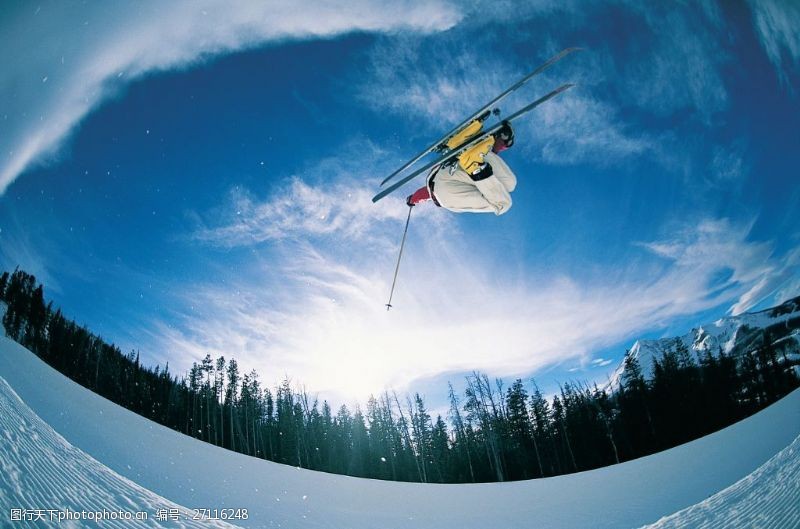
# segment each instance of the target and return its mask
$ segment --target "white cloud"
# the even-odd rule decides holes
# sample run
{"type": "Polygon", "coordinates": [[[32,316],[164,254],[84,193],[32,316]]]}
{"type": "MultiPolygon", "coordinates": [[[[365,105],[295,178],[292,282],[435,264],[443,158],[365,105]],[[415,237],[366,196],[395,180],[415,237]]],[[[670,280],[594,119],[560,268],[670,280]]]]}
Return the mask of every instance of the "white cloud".
{"type": "MultiPolygon", "coordinates": [[[[408,42],[377,48],[371,53],[370,71],[358,86],[358,97],[377,111],[414,119],[433,136],[446,130],[486,103],[525,74],[526,70],[538,65],[538,59],[522,68],[514,65],[506,58],[485,50],[481,45],[469,46],[447,38],[446,44],[422,41],[408,42]],[[445,70],[439,66],[443,63],[449,64],[445,70]]],[[[504,114],[509,114],[564,82],[578,82],[578,86],[550,101],[516,124],[519,145],[527,151],[540,153],[543,160],[553,164],[572,164],[586,162],[613,163],[631,155],[641,154],[655,148],[653,139],[644,134],[632,135],[613,106],[590,95],[593,87],[605,80],[600,52],[589,50],[572,55],[554,66],[551,72],[536,79],[501,103],[504,114]]],[[[541,59],[556,53],[556,48],[549,46],[550,50],[541,59]]]]}
{"type": "Polygon", "coordinates": [[[750,0],[750,5],[753,12],[754,24],[766,53],[778,72],[780,79],[786,80],[786,70],[793,63],[796,68],[800,63],[800,4],[792,1],[776,0],[750,0]]]}
{"type": "Polygon", "coordinates": [[[472,43],[450,37],[435,41],[422,39],[396,38],[378,45],[370,52],[367,70],[355,85],[356,93],[363,103],[379,112],[386,112],[420,121],[420,125],[426,128],[442,131],[463,120],[468,113],[477,109],[525,73],[490,53],[477,54],[472,43]]]}
{"type": "Polygon", "coordinates": [[[800,248],[795,248],[779,261],[769,264],[764,273],[752,287],[740,297],[738,301],[731,307],[730,313],[734,315],[741,314],[771,296],[774,303],[780,303],[800,293],[800,248]]]}
{"type": "Polygon", "coordinates": [[[730,146],[716,146],[713,148],[709,174],[706,178],[706,183],[714,187],[731,187],[738,188],[742,183],[749,171],[749,167],[745,160],[745,150],[741,144],[730,146]]]}
{"type": "Polygon", "coordinates": [[[638,155],[653,150],[655,146],[653,140],[644,134],[634,135],[627,132],[626,127],[618,118],[614,109],[608,104],[597,100],[578,88],[539,109],[538,120],[526,122],[523,127],[536,149],[540,150],[542,158],[547,163],[558,165],[594,162],[599,164],[612,163],[633,155],[638,155]]]}
{"type": "MultiPolygon", "coordinates": [[[[374,244],[380,246],[387,242],[383,239],[405,221],[408,212],[404,197],[414,189],[413,183],[376,203],[371,201],[380,180],[400,163],[394,156],[362,139],[356,139],[337,149],[336,157],[326,158],[303,170],[301,175],[293,175],[271,192],[267,198],[260,200],[251,191],[237,187],[230,191],[227,202],[208,214],[195,216],[203,220],[191,236],[195,241],[224,248],[258,245],[265,242],[314,239],[319,241],[336,240],[338,244],[374,244]]],[[[426,215],[415,222],[431,230],[439,230],[448,225],[448,215],[426,215]]],[[[424,178],[419,177],[416,184],[421,185],[424,178]]]]}
{"type": "MultiPolygon", "coordinates": [[[[366,232],[352,231],[349,222],[334,221],[323,225],[292,220],[287,231],[293,235],[288,245],[270,249],[269,259],[225,276],[221,285],[196,284],[183,304],[192,306],[176,328],[162,328],[153,340],[187,359],[199,359],[207,352],[236,356],[247,369],[253,368],[275,381],[287,374],[328,398],[362,400],[370,393],[389,387],[404,390],[416,381],[476,369],[500,376],[524,376],[547,366],[571,360],[601,368],[608,360],[592,357],[592,353],[669,324],[670,320],[738,301],[777,266],[769,243],[748,241],[750,228],[724,220],[705,220],[674,230],[670,237],[640,244],[640,260],[586,277],[570,277],[532,270],[520,271],[518,263],[504,263],[489,246],[476,253],[470,233],[454,234],[458,221],[442,224],[435,218],[458,219],[433,207],[419,206],[412,223],[391,312],[385,310],[405,208],[399,203],[399,211],[366,232]]],[[[315,189],[297,178],[292,185],[305,190],[296,209],[305,211],[308,204],[325,204],[339,194],[336,186],[315,189]]],[[[352,220],[360,209],[357,205],[353,211],[334,213],[352,220]]],[[[236,237],[242,244],[253,245],[258,237],[236,237]]],[[[263,205],[251,204],[254,212],[272,203],[269,198],[263,205]]],[[[256,228],[251,231],[268,238],[275,236],[256,228]]]]}
{"type": "MultiPolygon", "coordinates": [[[[677,145],[672,130],[650,120],[651,128],[642,127],[641,115],[665,117],[689,109],[703,124],[710,125],[714,116],[727,107],[728,97],[720,69],[729,59],[722,44],[726,24],[713,4],[705,3],[698,9],[679,6],[625,5],[624,9],[641,20],[641,26],[624,38],[634,53],[621,54],[604,47],[591,48],[567,58],[503,103],[503,111],[512,111],[563,82],[575,82],[578,86],[540,107],[517,123],[519,146],[534,153],[547,163],[562,165],[585,163],[613,164],[635,157],[646,156],[668,166],[686,166],[686,145],[677,145]]],[[[527,57],[523,61],[513,53],[501,52],[515,42],[525,42],[525,35],[474,31],[479,35],[467,40],[457,30],[431,38],[387,43],[372,50],[367,74],[358,80],[357,93],[365,103],[378,111],[417,121],[426,139],[449,128],[534,67],[540,60],[527,57]]],[[[554,27],[569,18],[574,5],[559,6],[536,4],[533,12],[515,13],[517,22],[526,17],[549,20],[554,27]]],[[[536,37],[542,42],[541,59],[556,52],[563,45],[553,38],[559,33],[544,31],[536,37]]],[[[578,25],[590,23],[591,18],[580,18],[578,25]]],[[[487,15],[491,21],[499,15],[494,13],[487,15]]]]}
{"type": "Polygon", "coordinates": [[[270,241],[294,238],[300,236],[324,236],[336,233],[345,239],[356,240],[368,235],[375,222],[405,219],[405,207],[399,199],[389,199],[379,207],[370,202],[374,191],[367,184],[351,179],[332,187],[312,186],[296,176],[278,190],[274,198],[261,203],[250,192],[238,188],[231,191],[225,211],[222,225],[198,230],[192,237],[196,240],[223,247],[245,246],[270,241]]]}
{"type": "Polygon", "coordinates": [[[724,38],[724,23],[719,12],[709,3],[704,3],[705,9],[668,4],[657,7],[653,4],[640,4],[632,7],[643,17],[653,40],[637,42],[637,47],[644,50],[635,57],[635,61],[623,62],[618,65],[624,90],[620,96],[658,115],[670,115],[677,111],[688,108],[708,124],[712,115],[726,108],[728,96],[721,75],[720,68],[729,58],[721,44],[724,38]]]}
{"type": "Polygon", "coordinates": [[[773,304],[777,305],[789,299],[800,296],[800,272],[796,272],[794,276],[790,278],[776,290],[773,299],[773,304]]]}
{"type": "Polygon", "coordinates": [[[38,282],[45,284],[48,288],[59,292],[61,288],[59,282],[55,280],[47,264],[49,260],[45,258],[46,249],[41,247],[41,243],[34,242],[33,238],[24,230],[20,230],[18,225],[15,225],[13,230],[7,227],[4,229],[0,228],[0,271],[10,271],[17,267],[36,276],[38,282]]]}
{"type": "Polygon", "coordinates": [[[134,4],[93,4],[77,7],[65,4],[50,4],[41,8],[23,3],[16,8],[16,13],[6,13],[0,26],[0,49],[6,54],[0,86],[0,113],[4,130],[0,142],[0,194],[24,170],[57,151],[67,136],[88,113],[117,89],[149,72],[185,67],[212,56],[288,39],[325,38],[352,31],[398,32],[405,31],[431,32],[448,28],[459,20],[458,11],[443,2],[372,2],[364,0],[342,4],[323,2],[305,2],[302,9],[288,1],[262,3],[246,2],[142,2],[134,4]]]}

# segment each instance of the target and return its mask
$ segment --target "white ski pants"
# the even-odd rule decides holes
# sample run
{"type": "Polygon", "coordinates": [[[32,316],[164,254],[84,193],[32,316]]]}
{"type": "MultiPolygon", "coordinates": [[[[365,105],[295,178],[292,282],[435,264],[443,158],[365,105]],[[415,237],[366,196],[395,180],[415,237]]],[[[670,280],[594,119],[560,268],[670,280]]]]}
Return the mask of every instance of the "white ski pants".
{"type": "Polygon", "coordinates": [[[499,216],[510,209],[512,202],[510,194],[516,187],[516,177],[505,162],[495,153],[489,151],[484,160],[492,166],[493,176],[477,181],[473,181],[470,176],[456,165],[451,173],[451,168],[440,168],[429,177],[428,186],[438,203],[446,209],[456,212],[494,213],[499,216]]]}

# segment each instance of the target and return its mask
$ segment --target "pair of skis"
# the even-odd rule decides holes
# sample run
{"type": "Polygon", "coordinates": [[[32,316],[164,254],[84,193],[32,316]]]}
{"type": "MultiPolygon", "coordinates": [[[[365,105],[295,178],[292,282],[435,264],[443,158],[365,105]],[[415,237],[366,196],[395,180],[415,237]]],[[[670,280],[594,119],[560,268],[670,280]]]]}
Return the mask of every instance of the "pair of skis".
{"type": "MultiPolygon", "coordinates": [[[[381,191],[372,198],[373,203],[383,198],[419,175],[433,168],[449,163],[462,153],[487,137],[496,133],[502,126],[502,122],[498,123],[463,143],[451,149],[444,147],[447,141],[471,122],[477,120],[482,122],[489,118],[492,113],[499,114],[499,110],[495,105],[529,81],[530,79],[543,72],[564,57],[580,49],[573,47],[563,50],[512,85],[451,130],[439,140],[429,146],[383,180],[381,187],[393,179],[427,155],[435,151],[445,151],[439,158],[405,176],[381,191]]],[[[527,105],[504,119],[504,121],[512,122],[552,98],[575,85],[569,83],[560,86],[551,92],[527,105]]]]}

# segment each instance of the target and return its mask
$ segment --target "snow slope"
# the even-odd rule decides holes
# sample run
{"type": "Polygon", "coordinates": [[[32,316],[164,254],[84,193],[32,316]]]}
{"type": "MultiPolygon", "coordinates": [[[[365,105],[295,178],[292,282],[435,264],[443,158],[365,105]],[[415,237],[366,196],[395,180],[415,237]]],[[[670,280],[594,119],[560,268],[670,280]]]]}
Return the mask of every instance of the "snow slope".
{"type": "Polygon", "coordinates": [[[800,436],[791,445],[780,452],[756,471],[725,490],[698,504],[662,519],[652,525],[648,525],[646,529],[696,528],[713,527],[731,529],[744,529],[772,527],[778,529],[800,528],[800,436]]]}
{"type": "Polygon", "coordinates": [[[0,527],[11,521],[11,509],[43,510],[43,522],[38,512],[29,519],[20,515],[18,520],[28,521],[37,527],[87,527],[93,525],[94,521],[81,520],[59,521],[58,514],[51,515],[50,510],[58,510],[66,518],[66,510],[73,512],[117,512],[121,509],[131,514],[132,519],[102,520],[102,527],[126,528],[141,527],[142,522],[135,519],[135,513],[149,513],[147,527],[206,528],[231,528],[235,526],[215,521],[204,523],[192,520],[192,514],[189,510],[160,497],[116,473],[70,444],[37,416],[16,394],[4,379],[0,377],[0,480],[0,527]],[[178,521],[160,522],[153,518],[159,509],[170,510],[177,509],[181,516],[178,521]]]}
{"type": "MultiPolygon", "coordinates": [[[[700,326],[677,338],[694,356],[698,362],[701,356],[706,350],[716,355],[720,349],[727,354],[740,354],[754,336],[753,330],[779,325],[786,327],[786,335],[774,342],[775,345],[792,341],[787,357],[797,359],[800,340],[800,298],[794,298],[776,307],[760,311],[722,318],[712,323],[700,326]]],[[[664,339],[637,340],[627,354],[638,359],[643,373],[647,379],[652,375],[654,360],[661,357],[666,350],[673,349],[675,338],[662,338],[664,339]]],[[[609,378],[608,388],[617,388],[624,369],[624,359],[609,378]]]]}
{"type": "Polygon", "coordinates": [[[9,508],[54,508],[80,504],[71,483],[80,483],[88,507],[152,508],[168,500],[188,508],[248,508],[249,519],[234,521],[240,527],[331,528],[424,528],[637,527],[650,523],[679,525],[703,510],[719,515],[734,509],[766,518],[765,526],[790,527],[797,516],[798,437],[800,433],[800,390],[753,417],[719,432],[660,454],[590,472],[524,482],[469,485],[429,485],[373,481],[302,470],[247,457],[186,437],[129,412],[66,379],[21,346],[0,337],[0,375],[14,392],[4,388],[0,459],[11,471],[0,483],[0,526],[7,520],[9,508]],[[787,486],[774,487],[773,478],[789,479],[787,486]],[[763,502],[760,495],[769,494],[771,502],[763,502]],[[43,503],[13,505],[11,501],[43,503]],[[27,459],[39,462],[24,466],[27,459]]]}

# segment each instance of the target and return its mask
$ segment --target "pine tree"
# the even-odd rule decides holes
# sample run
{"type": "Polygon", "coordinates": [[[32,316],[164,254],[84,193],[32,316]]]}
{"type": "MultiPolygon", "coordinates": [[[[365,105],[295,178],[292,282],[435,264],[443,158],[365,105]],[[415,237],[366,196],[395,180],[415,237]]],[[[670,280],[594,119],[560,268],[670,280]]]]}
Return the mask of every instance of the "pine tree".
{"type": "Polygon", "coordinates": [[[9,278],[9,273],[5,270],[0,277],[0,301],[6,301],[5,294],[6,288],[8,284],[9,278]]]}
{"type": "Polygon", "coordinates": [[[621,379],[621,387],[618,396],[621,418],[631,454],[631,457],[638,457],[650,453],[654,450],[655,429],[649,403],[649,397],[650,389],[642,373],[640,363],[637,357],[626,351],[624,363],[624,369],[621,379]]]}
{"type": "Polygon", "coordinates": [[[562,449],[568,458],[573,472],[578,472],[578,467],[571,444],[566,422],[566,411],[561,399],[556,395],[553,400],[552,413],[555,431],[562,444],[562,449]]]}
{"type": "Polygon", "coordinates": [[[369,445],[370,441],[363,414],[358,406],[356,408],[351,423],[351,435],[348,474],[353,476],[362,477],[366,477],[370,466],[371,456],[369,445]]]}
{"type": "Polygon", "coordinates": [[[471,377],[467,377],[466,401],[464,406],[468,419],[476,421],[483,439],[489,465],[497,481],[505,481],[505,475],[502,458],[501,442],[500,433],[498,428],[501,416],[496,406],[492,388],[486,375],[474,372],[471,377]]]}
{"type": "Polygon", "coordinates": [[[217,437],[217,430],[215,427],[215,443],[219,446],[224,446],[225,432],[224,426],[225,422],[224,417],[224,407],[225,385],[226,361],[223,355],[217,358],[215,366],[214,389],[214,397],[216,404],[219,409],[219,417],[218,424],[219,436],[217,437]]]}
{"type": "Polygon", "coordinates": [[[455,430],[455,441],[454,445],[463,451],[462,456],[466,461],[469,472],[470,482],[476,482],[474,464],[473,466],[472,445],[471,438],[467,434],[465,423],[460,413],[459,402],[454,390],[452,384],[448,382],[450,406],[449,412],[451,423],[455,430]]]}
{"type": "Polygon", "coordinates": [[[239,384],[239,375],[238,364],[235,359],[231,359],[228,364],[227,371],[227,386],[226,391],[225,404],[229,411],[229,429],[230,449],[237,451],[236,434],[235,424],[238,428],[238,422],[234,418],[236,412],[236,408],[238,400],[239,384]]]}
{"type": "Polygon", "coordinates": [[[533,433],[530,419],[527,408],[528,394],[524,387],[521,379],[516,379],[507,392],[506,399],[506,405],[508,416],[508,425],[507,432],[510,442],[511,459],[516,463],[515,468],[509,468],[510,479],[525,479],[529,477],[529,466],[528,455],[532,450],[533,433]]]}
{"type": "Polygon", "coordinates": [[[443,483],[448,481],[450,462],[450,449],[449,436],[447,431],[447,427],[441,416],[437,416],[437,420],[434,424],[431,436],[431,441],[432,459],[434,462],[439,482],[443,483]]]}
{"type": "Polygon", "coordinates": [[[200,372],[205,374],[206,381],[202,388],[202,393],[204,397],[204,415],[202,418],[203,424],[203,428],[202,428],[206,441],[211,442],[211,401],[212,397],[211,380],[211,374],[213,370],[213,363],[210,354],[207,354],[200,365],[200,372]]]}
{"type": "MultiPolygon", "coordinates": [[[[542,451],[539,447],[548,444],[549,433],[551,428],[550,423],[550,409],[547,401],[541,393],[535,381],[531,381],[534,387],[534,391],[530,398],[530,414],[532,429],[532,436],[539,474],[542,478],[545,475],[543,463],[542,451]]],[[[555,469],[552,465],[552,457],[551,461],[550,474],[555,474],[555,469]]]]}
{"type": "Polygon", "coordinates": [[[419,461],[422,475],[422,481],[428,483],[430,478],[429,474],[430,468],[434,463],[432,460],[432,427],[431,418],[427,411],[423,400],[419,393],[415,393],[413,404],[410,398],[408,400],[408,410],[411,421],[415,453],[419,461]]]}

